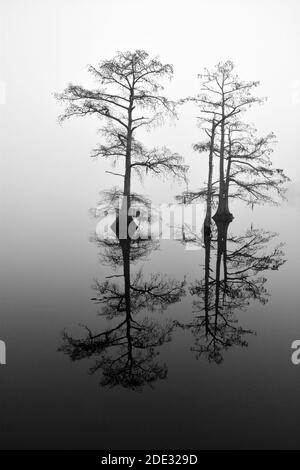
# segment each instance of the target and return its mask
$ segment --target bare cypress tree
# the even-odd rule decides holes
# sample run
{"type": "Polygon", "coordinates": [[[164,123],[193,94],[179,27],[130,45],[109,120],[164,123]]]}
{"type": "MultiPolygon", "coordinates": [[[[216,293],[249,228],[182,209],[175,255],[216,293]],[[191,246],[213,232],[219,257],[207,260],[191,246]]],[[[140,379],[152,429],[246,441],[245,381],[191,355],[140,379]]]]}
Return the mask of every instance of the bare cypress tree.
{"type": "Polygon", "coordinates": [[[218,207],[214,218],[221,218],[226,219],[232,217],[229,210],[228,203],[228,197],[226,200],[225,163],[227,142],[226,137],[227,128],[230,123],[235,121],[240,113],[248,108],[254,103],[262,102],[262,100],[252,95],[252,89],[260,83],[255,81],[247,82],[241,81],[238,76],[233,73],[234,65],[230,60],[226,62],[217,64],[214,70],[210,71],[205,69],[204,73],[199,75],[201,82],[201,90],[199,95],[193,99],[198,104],[201,114],[200,121],[205,123],[214,121],[215,131],[213,135],[213,152],[219,159],[219,184],[218,207]]]}
{"type": "Polygon", "coordinates": [[[112,173],[124,177],[123,195],[126,197],[128,210],[130,203],[132,170],[136,170],[140,174],[150,171],[156,174],[170,173],[175,176],[184,177],[186,168],[181,157],[166,148],[147,150],[135,137],[137,130],[141,127],[150,127],[155,124],[160,123],[165,115],[175,116],[175,105],[162,94],[163,88],[160,81],[166,78],[172,78],[174,68],[169,64],[163,64],[156,58],[150,58],[147,52],[140,50],[132,52],[120,52],[112,59],[101,62],[97,67],[89,66],[88,70],[92,74],[99,86],[95,89],[90,90],[78,85],[69,84],[63,93],[56,95],[58,99],[67,104],[65,111],[60,117],[61,121],[74,116],[81,116],[94,115],[105,121],[105,125],[100,129],[106,141],[92,151],[92,156],[99,157],[112,158],[113,164],[117,163],[121,158],[124,162],[124,174],[112,173]]]}
{"type": "Polygon", "coordinates": [[[229,197],[239,199],[251,205],[258,204],[263,202],[277,204],[278,197],[284,197],[285,189],[284,185],[289,179],[281,169],[273,167],[270,156],[275,142],[275,136],[271,133],[264,137],[257,137],[255,129],[242,121],[241,116],[252,104],[264,101],[252,95],[252,89],[257,86],[259,82],[243,82],[233,73],[234,65],[228,61],[223,64],[219,63],[212,72],[207,70],[199,76],[201,80],[201,91],[198,96],[181,100],[181,104],[188,101],[196,102],[200,111],[199,122],[206,139],[194,145],[195,151],[208,153],[208,180],[205,188],[195,191],[185,191],[182,196],[178,196],[178,200],[184,199],[189,202],[202,198],[206,199],[207,210],[204,225],[205,232],[210,233],[211,217],[213,203],[217,201],[217,210],[214,216],[214,220],[230,220],[232,216],[229,209],[229,197]],[[213,163],[216,158],[219,162],[219,171],[217,177],[213,177],[213,163]]]}

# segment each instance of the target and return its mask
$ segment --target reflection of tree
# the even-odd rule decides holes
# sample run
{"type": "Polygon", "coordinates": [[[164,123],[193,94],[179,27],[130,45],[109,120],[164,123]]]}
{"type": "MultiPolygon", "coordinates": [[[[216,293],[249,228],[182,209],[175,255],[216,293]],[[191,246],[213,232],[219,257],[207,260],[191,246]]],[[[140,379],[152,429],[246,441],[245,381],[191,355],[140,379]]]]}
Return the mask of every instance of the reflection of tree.
{"type": "MultiPolygon", "coordinates": [[[[94,239],[99,249],[99,257],[102,265],[106,265],[111,266],[116,269],[123,265],[124,259],[123,255],[123,251],[118,240],[102,240],[94,239]]],[[[159,240],[151,239],[145,239],[137,238],[136,240],[132,240],[130,245],[129,256],[129,262],[134,263],[139,260],[143,259],[147,259],[148,255],[153,251],[159,249],[159,240]]]]}
{"type": "Polygon", "coordinates": [[[191,329],[195,338],[195,345],[193,349],[198,357],[204,356],[211,362],[219,363],[223,362],[223,352],[234,345],[243,347],[247,346],[247,341],[243,338],[247,334],[255,334],[250,330],[246,330],[239,326],[233,313],[246,309],[252,299],[265,304],[268,300],[268,293],[265,287],[266,278],[262,273],[268,270],[276,270],[284,263],[282,245],[277,246],[269,253],[265,254],[265,248],[275,238],[276,234],[261,230],[249,230],[241,236],[228,236],[228,227],[230,222],[218,222],[211,235],[205,234],[205,274],[202,280],[194,282],[190,288],[190,293],[200,298],[193,303],[199,315],[189,324],[180,326],[191,329]],[[215,253],[215,270],[211,265],[211,251],[215,253]]]}
{"type": "Polygon", "coordinates": [[[106,260],[110,250],[112,255],[110,260],[115,266],[121,263],[123,267],[123,274],[110,276],[103,282],[95,281],[94,288],[96,295],[92,300],[101,306],[100,314],[117,321],[116,325],[97,334],[85,327],[87,334],[83,339],[75,339],[65,332],[63,338],[64,342],[60,349],[67,354],[73,361],[88,357],[96,356],[97,360],[89,372],[94,373],[101,369],[103,376],[101,382],[103,386],[110,386],[121,385],[126,388],[139,389],[144,385],[166,377],[167,369],[165,364],[160,364],[157,360],[158,353],[157,348],[166,342],[170,341],[173,324],[167,322],[163,325],[148,317],[139,318],[135,316],[144,309],[152,311],[165,309],[169,305],[179,301],[184,294],[184,282],[179,282],[167,278],[159,274],[152,274],[149,280],[144,279],[141,269],[131,279],[130,262],[139,258],[139,245],[141,249],[140,254],[142,256],[145,252],[146,241],[139,242],[128,239],[106,245],[106,260]],[[122,277],[124,282],[119,282],[122,277]]]}

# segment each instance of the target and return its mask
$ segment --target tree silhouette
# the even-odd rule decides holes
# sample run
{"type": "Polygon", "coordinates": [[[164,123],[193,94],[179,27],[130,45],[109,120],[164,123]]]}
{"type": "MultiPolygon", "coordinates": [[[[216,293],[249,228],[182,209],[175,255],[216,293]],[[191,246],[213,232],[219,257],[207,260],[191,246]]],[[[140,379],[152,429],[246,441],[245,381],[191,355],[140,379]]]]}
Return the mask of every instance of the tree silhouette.
{"type": "Polygon", "coordinates": [[[255,332],[238,326],[235,312],[246,310],[251,300],[257,300],[264,304],[268,301],[268,293],[265,287],[267,279],[263,274],[266,270],[277,270],[285,262],[281,244],[266,254],[266,247],[276,238],[277,234],[262,230],[247,230],[242,236],[228,236],[228,229],[230,222],[218,220],[211,234],[205,234],[205,255],[204,278],[193,283],[190,287],[190,294],[200,298],[193,303],[197,314],[191,323],[177,323],[177,325],[191,330],[195,338],[195,344],[192,349],[198,358],[203,356],[210,362],[223,363],[223,352],[234,346],[246,347],[248,344],[244,337],[255,332]],[[215,269],[212,268],[211,254],[213,250],[215,257],[215,269]]]}
{"type": "Polygon", "coordinates": [[[114,386],[119,385],[139,391],[146,383],[151,384],[157,380],[165,378],[167,374],[167,366],[158,362],[158,347],[171,340],[171,334],[174,327],[173,323],[169,321],[162,324],[147,316],[137,317],[139,313],[146,309],[150,313],[156,310],[164,310],[167,306],[179,301],[184,294],[185,281],[179,282],[168,278],[158,273],[151,274],[150,279],[146,281],[140,268],[131,279],[130,264],[136,261],[148,251],[144,248],[149,241],[137,241],[129,239],[106,245],[105,259],[109,259],[108,254],[110,250],[114,253],[110,259],[113,265],[123,265],[123,274],[110,276],[103,282],[95,281],[93,288],[97,295],[91,299],[101,307],[99,313],[108,319],[117,321],[116,326],[104,330],[99,333],[94,333],[86,326],[86,337],[76,339],[64,331],[63,338],[63,343],[60,350],[69,355],[73,361],[92,356],[97,358],[90,370],[91,374],[102,369],[101,386],[114,386]],[[123,283],[117,282],[122,277],[123,283]],[[116,255],[119,249],[120,255],[116,255]]]}
{"type": "Polygon", "coordinates": [[[238,198],[252,205],[262,202],[274,202],[273,192],[282,197],[284,193],[284,184],[289,180],[284,174],[282,169],[273,168],[270,158],[274,141],[274,135],[270,134],[265,137],[256,138],[256,131],[241,120],[243,113],[255,103],[259,103],[263,100],[252,95],[252,91],[260,82],[243,82],[234,73],[234,66],[232,62],[219,63],[212,71],[205,69],[204,73],[199,76],[201,80],[201,90],[197,97],[182,100],[182,102],[191,101],[196,103],[200,111],[199,122],[206,138],[193,146],[196,151],[208,153],[209,166],[207,186],[199,191],[188,191],[184,194],[185,200],[192,201],[199,198],[206,198],[207,210],[204,224],[206,232],[210,230],[212,206],[213,200],[217,200],[217,210],[213,218],[233,219],[229,209],[229,197],[238,198]],[[217,179],[213,179],[213,159],[219,159],[219,170],[217,179]]]}
{"type": "Polygon", "coordinates": [[[156,58],[150,58],[147,52],[140,50],[132,52],[118,52],[115,57],[110,60],[103,61],[96,67],[90,65],[88,69],[98,84],[96,89],[90,90],[78,85],[71,84],[60,94],[56,97],[67,105],[65,111],[60,117],[61,121],[74,116],[82,116],[93,115],[104,120],[105,124],[101,129],[105,142],[98,145],[92,152],[92,156],[97,157],[111,158],[114,165],[122,159],[124,167],[124,173],[112,173],[124,178],[123,193],[126,199],[127,209],[130,210],[131,198],[131,175],[133,170],[140,176],[145,173],[151,172],[155,174],[170,174],[177,177],[185,177],[186,169],[180,156],[166,148],[148,150],[136,137],[137,130],[142,127],[148,128],[161,122],[165,115],[175,116],[175,105],[162,94],[164,88],[159,81],[173,76],[173,67],[169,64],[163,64],[156,58]]]}

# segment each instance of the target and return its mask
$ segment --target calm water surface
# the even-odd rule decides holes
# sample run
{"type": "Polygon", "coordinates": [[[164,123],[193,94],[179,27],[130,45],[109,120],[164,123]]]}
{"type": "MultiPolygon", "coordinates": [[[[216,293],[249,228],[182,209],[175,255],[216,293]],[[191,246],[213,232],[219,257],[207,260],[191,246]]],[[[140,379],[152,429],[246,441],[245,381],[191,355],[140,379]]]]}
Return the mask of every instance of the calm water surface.
{"type": "Polygon", "coordinates": [[[220,238],[215,230],[211,242],[199,245],[197,250],[187,249],[181,241],[144,242],[137,246],[105,246],[88,241],[91,226],[70,227],[65,223],[46,234],[44,239],[31,237],[17,239],[17,252],[6,252],[7,269],[2,280],[5,288],[2,295],[1,338],[7,343],[7,365],[1,368],[1,448],[106,449],[141,449],[288,448],[299,447],[300,393],[300,368],[291,364],[291,342],[300,338],[299,262],[298,237],[300,227],[298,210],[286,206],[281,208],[260,208],[254,211],[236,208],[234,220],[220,238]]]}

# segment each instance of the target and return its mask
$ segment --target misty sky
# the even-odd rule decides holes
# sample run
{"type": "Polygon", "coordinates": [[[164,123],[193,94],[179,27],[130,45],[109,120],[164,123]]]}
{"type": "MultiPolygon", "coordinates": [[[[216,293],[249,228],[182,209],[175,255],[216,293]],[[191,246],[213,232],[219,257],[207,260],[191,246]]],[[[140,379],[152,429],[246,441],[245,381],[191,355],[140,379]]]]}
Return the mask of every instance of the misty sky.
{"type": "MultiPolygon", "coordinates": [[[[258,95],[269,97],[265,106],[255,106],[248,115],[249,122],[253,122],[262,134],[274,131],[279,141],[273,158],[276,165],[282,167],[295,180],[299,180],[300,64],[299,52],[300,46],[300,0],[268,1],[164,0],[1,0],[1,148],[2,169],[1,176],[2,201],[5,225],[9,227],[7,236],[21,232],[38,238],[45,235],[50,228],[62,226],[67,229],[66,219],[86,220],[88,209],[96,204],[99,190],[119,184],[120,178],[105,174],[111,165],[99,159],[96,163],[89,157],[91,149],[101,140],[96,132],[99,122],[94,118],[70,120],[60,127],[56,118],[62,111],[62,106],[54,100],[53,93],[61,91],[70,82],[94,86],[85,67],[112,56],[116,51],[141,48],[174,65],[175,73],[173,81],[165,88],[167,96],[175,99],[194,94],[198,91],[197,74],[205,67],[211,67],[219,61],[230,59],[236,64],[236,71],[244,80],[261,80],[261,85],[256,91],[258,95]]],[[[206,179],[206,159],[192,152],[192,144],[200,140],[199,130],[196,125],[196,108],[189,106],[180,111],[180,119],[152,132],[138,135],[148,146],[165,145],[182,154],[191,166],[190,189],[199,187],[206,179]]],[[[154,196],[154,200],[171,200],[172,195],[185,188],[169,181],[155,181],[150,178],[144,183],[143,192],[154,196]]],[[[141,189],[136,183],[134,189],[141,189]]]]}

